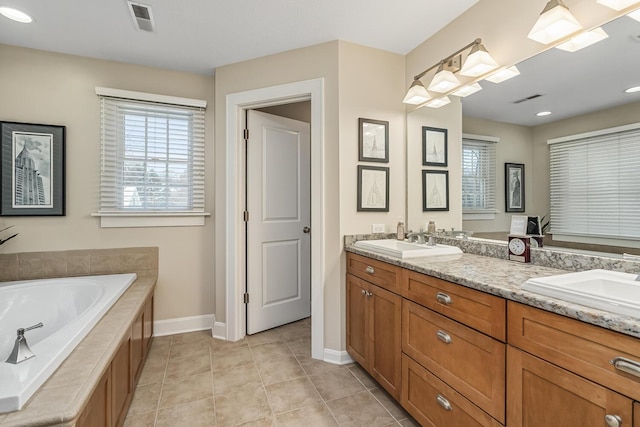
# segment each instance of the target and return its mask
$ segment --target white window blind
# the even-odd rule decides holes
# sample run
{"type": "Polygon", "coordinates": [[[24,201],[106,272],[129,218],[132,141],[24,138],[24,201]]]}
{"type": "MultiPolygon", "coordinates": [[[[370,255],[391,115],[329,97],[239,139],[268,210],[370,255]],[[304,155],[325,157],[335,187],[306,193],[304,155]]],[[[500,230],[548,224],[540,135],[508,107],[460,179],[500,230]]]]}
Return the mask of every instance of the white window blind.
{"type": "Polygon", "coordinates": [[[623,239],[640,239],[640,124],[622,127],[548,141],[550,148],[550,214],[551,232],[555,235],[563,235],[623,239]]]}
{"type": "Polygon", "coordinates": [[[462,205],[463,213],[496,213],[496,146],[497,138],[464,134],[462,141],[462,205]]]}
{"type": "Polygon", "coordinates": [[[205,120],[204,108],[101,96],[101,164],[100,205],[99,214],[133,214],[137,213],[165,215],[169,213],[204,213],[204,179],[205,165],[204,160],[205,120]]]}

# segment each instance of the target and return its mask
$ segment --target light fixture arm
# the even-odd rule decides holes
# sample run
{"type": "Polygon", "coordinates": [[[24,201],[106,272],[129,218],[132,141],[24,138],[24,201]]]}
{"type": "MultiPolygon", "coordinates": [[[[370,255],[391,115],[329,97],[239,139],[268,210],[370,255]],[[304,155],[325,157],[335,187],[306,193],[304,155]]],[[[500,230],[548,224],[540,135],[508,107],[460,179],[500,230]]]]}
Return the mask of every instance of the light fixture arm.
{"type": "Polygon", "coordinates": [[[426,75],[430,71],[446,63],[461,53],[475,45],[481,44],[482,42],[480,38],[478,38],[463,47],[439,62],[420,73],[414,76],[414,81],[420,79],[426,75]]]}

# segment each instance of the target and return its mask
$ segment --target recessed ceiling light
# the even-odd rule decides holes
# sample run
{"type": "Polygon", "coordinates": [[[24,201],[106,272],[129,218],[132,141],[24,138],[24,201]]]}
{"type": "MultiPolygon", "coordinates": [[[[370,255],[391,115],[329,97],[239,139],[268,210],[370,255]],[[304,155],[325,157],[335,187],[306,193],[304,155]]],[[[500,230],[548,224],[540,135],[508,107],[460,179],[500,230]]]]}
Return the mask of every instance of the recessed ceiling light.
{"type": "Polygon", "coordinates": [[[636,87],[631,87],[625,90],[626,93],[633,93],[640,92],[640,86],[634,86],[636,87]]]}
{"type": "Polygon", "coordinates": [[[549,111],[541,111],[543,112],[539,112],[535,115],[539,117],[547,116],[553,114],[549,111]]]}
{"type": "Polygon", "coordinates": [[[33,18],[27,14],[19,10],[2,6],[4,7],[0,7],[0,14],[14,21],[22,23],[29,23],[33,22],[33,18]]]}

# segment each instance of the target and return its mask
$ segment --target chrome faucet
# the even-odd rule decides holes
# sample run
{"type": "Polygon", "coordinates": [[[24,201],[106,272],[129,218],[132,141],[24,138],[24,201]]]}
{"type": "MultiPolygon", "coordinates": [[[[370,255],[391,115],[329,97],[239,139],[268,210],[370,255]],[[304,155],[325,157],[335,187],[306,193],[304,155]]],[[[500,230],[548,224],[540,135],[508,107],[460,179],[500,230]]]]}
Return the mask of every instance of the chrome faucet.
{"type": "Polygon", "coordinates": [[[27,328],[21,328],[17,329],[17,337],[12,351],[8,358],[5,362],[8,363],[17,364],[36,356],[30,349],[24,336],[24,332],[34,329],[39,328],[44,326],[42,322],[27,328]]]}
{"type": "Polygon", "coordinates": [[[407,239],[411,242],[415,242],[419,244],[424,244],[425,242],[425,237],[423,229],[419,229],[421,230],[418,232],[413,232],[409,231],[407,235],[407,239]]]}

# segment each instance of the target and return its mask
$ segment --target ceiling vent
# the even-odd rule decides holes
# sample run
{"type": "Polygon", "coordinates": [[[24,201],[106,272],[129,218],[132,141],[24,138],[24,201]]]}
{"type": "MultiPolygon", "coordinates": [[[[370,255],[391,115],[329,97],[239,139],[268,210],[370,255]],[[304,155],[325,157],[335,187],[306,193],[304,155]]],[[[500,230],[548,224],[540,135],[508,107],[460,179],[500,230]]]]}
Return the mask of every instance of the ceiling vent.
{"type": "Polygon", "coordinates": [[[127,1],[127,2],[135,27],[140,30],[148,32],[155,32],[155,24],[153,19],[153,15],[150,6],[146,5],[136,2],[131,1],[127,1]]]}
{"type": "Polygon", "coordinates": [[[535,99],[542,96],[543,95],[537,94],[535,94],[515,101],[512,103],[517,104],[535,99]]]}

